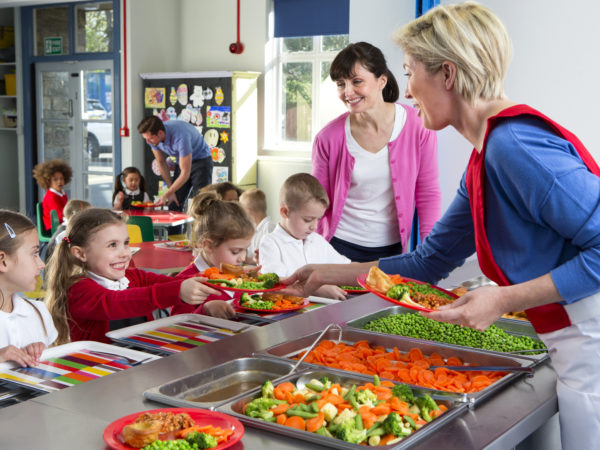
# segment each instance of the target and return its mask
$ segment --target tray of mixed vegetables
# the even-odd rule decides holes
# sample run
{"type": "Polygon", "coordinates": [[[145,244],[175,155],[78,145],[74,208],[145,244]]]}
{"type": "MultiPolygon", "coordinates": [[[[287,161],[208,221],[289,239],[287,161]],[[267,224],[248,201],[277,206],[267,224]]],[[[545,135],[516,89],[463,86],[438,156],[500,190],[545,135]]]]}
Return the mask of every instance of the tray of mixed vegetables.
{"type": "Polygon", "coordinates": [[[327,372],[308,370],[278,380],[265,382],[262,387],[219,407],[218,410],[235,417],[247,425],[330,447],[344,449],[357,449],[366,446],[374,446],[386,449],[399,449],[408,447],[464,412],[466,406],[453,395],[441,395],[425,389],[413,389],[409,386],[380,379],[376,376],[368,377],[336,371],[327,372]]]}

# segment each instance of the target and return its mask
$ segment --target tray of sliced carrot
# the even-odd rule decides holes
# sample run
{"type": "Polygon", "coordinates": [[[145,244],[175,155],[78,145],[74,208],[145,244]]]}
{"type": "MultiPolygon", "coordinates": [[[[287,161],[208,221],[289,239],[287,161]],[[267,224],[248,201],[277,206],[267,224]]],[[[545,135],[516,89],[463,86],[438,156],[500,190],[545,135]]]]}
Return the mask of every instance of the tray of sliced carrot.
{"type": "MultiPolygon", "coordinates": [[[[454,365],[485,366],[534,367],[536,361],[525,357],[503,355],[467,348],[409,338],[367,332],[355,329],[344,327],[340,341],[336,341],[340,332],[336,331],[325,333],[320,342],[304,360],[304,364],[332,367],[330,368],[370,375],[432,389],[442,392],[451,392],[460,396],[461,400],[474,405],[516,379],[523,374],[494,371],[453,371],[440,367],[429,371],[430,366],[450,366],[454,365]]],[[[279,358],[294,360],[302,356],[319,334],[315,333],[268,348],[257,353],[279,358]]]]}
{"type": "Polygon", "coordinates": [[[380,379],[376,376],[353,374],[327,369],[326,371],[308,369],[283,378],[267,382],[260,387],[217,408],[217,410],[236,418],[246,425],[329,447],[341,449],[360,449],[370,445],[387,450],[408,448],[465,412],[467,406],[452,394],[445,394],[426,389],[414,389],[407,385],[380,379]]]}

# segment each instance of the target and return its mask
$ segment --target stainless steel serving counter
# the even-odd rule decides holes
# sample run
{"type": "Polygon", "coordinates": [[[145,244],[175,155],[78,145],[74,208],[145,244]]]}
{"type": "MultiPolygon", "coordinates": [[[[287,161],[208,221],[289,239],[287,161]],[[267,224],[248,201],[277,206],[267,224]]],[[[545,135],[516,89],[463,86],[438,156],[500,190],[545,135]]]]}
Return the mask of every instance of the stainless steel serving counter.
{"type": "MultiPolygon", "coordinates": [[[[135,412],[165,406],[143,399],[143,390],[236,358],[249,355],[254,351],[294,338],[321,330],[331,322],[341,323],[391,305],[372,294],[367,294],[339,304],[332,305],[201,347],[171,356],[57,392],[41,396],[0,410],[0,448],[81,449],[105,449],[102,433],[107,425],[118,418],[135,412]]],[[[505,449],[514,447],[550,419],[557,411],[557,400],[555,392],[555,374],[548,362],[537,367],[533,377],[520,379],[476,408],[468,411],[433,435],[417,444],[417,449],[505,449]]],[[[283,449],[318,448],[316,445],[247,427],[245,435],[232,449],[283,449]]]]}

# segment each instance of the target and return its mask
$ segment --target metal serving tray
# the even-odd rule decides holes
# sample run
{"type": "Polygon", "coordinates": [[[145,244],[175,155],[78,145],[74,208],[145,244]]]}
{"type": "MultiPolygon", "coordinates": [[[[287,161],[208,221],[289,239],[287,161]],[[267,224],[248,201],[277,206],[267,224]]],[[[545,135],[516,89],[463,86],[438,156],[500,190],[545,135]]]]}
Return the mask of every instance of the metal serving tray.
{"type": "MultiPolygon", "coordinates": [[[[392,306],[358,318],[345,323],[346,326],[359,329],[369,333],[388,335],[390,334],[374,331],[364,330],[364,326],[369,322],[382,317],[399,314],[416,314],[419,312],[400,306],[392,306]]],[[[518,320],[502,318],[493,323],[497,326],[509,334],[517,336],[527,336],[539,342],[539,338],[530,322],[518,320]]],[[[536,361],[536,365],[544,361],[549,357],[547,351],[539,354],[521,353],[520,356],[532,359],[536,361]]],[[[475,349],[480,351],[503,355],[511,355],[506,353],[489,350],[479,349],[475,349]]],[[[461,348],[467,348],[471,349],[474,347],[463,346],[455,344],[444,344],[449,345],[461,348]]],[[[418,338],[406,337],[407,339],[422,340],[426,340],[418,338]]],[[[427,340],[428,342],[438,342],[436,341],[431,341],[427,340]]]]}
{"type": "MultiPolygon", "coordinates": [[[[435,352],[439,354],[444,358],[455,356],[465,362],[488,366],[533,367],[537,361],[528,358],[483,351],[466,347],[457,346],[416,339],[407,338],[400,336],[369,332],[352,328],[342,327],[341,341],[351,346],[358,341],[367,341],[373,346],[382,346],[390,350],[396,346],[400,352],[407,352],[414,348],[419,348],[423,354],[428,355],[435,352]]],[[[319,335],[320,331],[312,334],[282,343],[254,353],[255,356],[264,355],[275,358],[280,358],[291,361],[297,361],[292,358],[300,352],[308,349],[319,335]]],[[[462,402],[466,402],[473,406],[494,393],[524,374],[512,372],[502,378],[481,391],[474,393],[460,393],[456,394],[462,402]]],[[[328,330],[321,338],[335,341],[339,338],[339,330],[328,330]]],[[[323,370],[323,366],[311,363],[302,363],[306,366],[323,370]]],[[[416,389],[425,389],[419,386],[415,386],[416,389]]]]}
{"type": "Polygon", "coordinates": [[[211,368],[149,389],[144,392],[145,398],[173,406],[213,409],[218,405],[260,386],[266,381],[287,375],[295,363],[274,359],[249,357],[233,360],[211,368]]]}
{"type": "MultiPolygon", "coordinates": [[[[340,449],[364,449],[364,446],[349,443],[339,439],[328,437],[294,428],[249,417],[243,414],[244,405],[261,395],[259,389],[255,389],[243,396],[232,400],[218,407],[218,411],[231,415],[249,426],[329,447],[340,449]]],[[[453,395],[437,395],[434,391],[416,388],[415,393],[428,393],[438,402],[448,407],[448,411],[422,427],[400,442],[390,445],[376,447],[383,450],[402,449],[410,447],[423,438],[428,436],[466,411],[466,405],[453,395]]],[[[373,382],[372,378],[361,374],[354,374],[327,368],[321,369],[305,369],[280,380],[281,382],[288,381],[295,383],[298,378],[303,375],[312,375],[316,378],[320,378],[329,374],[339,377],[341,385],[349,387],[353,384],[361,385],[367,382],[373,382]]]]}

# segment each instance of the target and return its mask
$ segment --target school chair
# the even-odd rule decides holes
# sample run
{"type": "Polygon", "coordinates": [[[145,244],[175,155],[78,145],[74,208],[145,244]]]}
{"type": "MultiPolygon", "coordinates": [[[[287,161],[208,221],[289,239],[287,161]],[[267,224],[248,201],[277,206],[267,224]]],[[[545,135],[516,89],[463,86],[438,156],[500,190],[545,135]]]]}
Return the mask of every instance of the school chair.
{"type": "Polygon", "coordinates": [[[172,235],[169,235],[168,238],[171,241],[179,241],[186,240],[187,238],[186,234],[176,234],[172,235]]]}
{"type": "Polygon", "coordinates": [[[38,234],[38,238],[41,243],[47,243],[51,240],[51,235],[49,235],[44,232],[44,228],[42,216],[42,205],[39,201],[36,205],[36,222],[38,234]]]}
{"type": "Polygon", "coordinates": [[[60,222],[58,216],[58,214],[56,210],[52,210],[50,211],[51,221],[51,236],[55,234],[56,229],[60,226],[60,222]]]}
{"type": "Polygon", "coordinates": [[[127,225],[129,238],[130,240],[130,244],[140,243],[144,242],[142,238],[142,233],[141,229],[138,225],[128,224],[127,225]]]}
{"type": "Polygon", "coordinates": [[[45,290],[42,289],[43,283],[42,277],[38,275],[36,278],[36,286],[33,291],[29,292],[25,292],[23,293],[27,298],[32,299],[42,299],[44,298],[46,294],[45,290]]]}
{"type": "Polygon", "coordinates": [[[152,223],[152,219],[150,217],[140,216],[129,216],[127,223],[139,226],[143,240],[143,242],[152,241],[154,240],[154,228],[152,223]]]}

